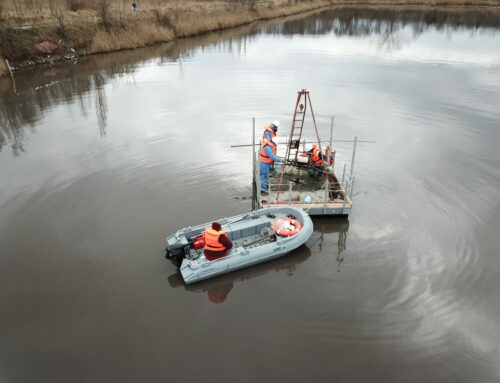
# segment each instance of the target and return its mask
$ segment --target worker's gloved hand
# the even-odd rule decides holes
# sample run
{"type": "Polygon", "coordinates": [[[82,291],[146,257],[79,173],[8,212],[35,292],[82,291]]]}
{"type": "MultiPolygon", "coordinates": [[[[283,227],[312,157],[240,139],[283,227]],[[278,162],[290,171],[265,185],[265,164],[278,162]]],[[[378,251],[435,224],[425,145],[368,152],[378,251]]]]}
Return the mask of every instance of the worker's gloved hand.
{"type": "Polygon", "coordinates": [[[279,163],[283,163],[284,159],[283,158],[279,158],[277,162],[279,163]]]}

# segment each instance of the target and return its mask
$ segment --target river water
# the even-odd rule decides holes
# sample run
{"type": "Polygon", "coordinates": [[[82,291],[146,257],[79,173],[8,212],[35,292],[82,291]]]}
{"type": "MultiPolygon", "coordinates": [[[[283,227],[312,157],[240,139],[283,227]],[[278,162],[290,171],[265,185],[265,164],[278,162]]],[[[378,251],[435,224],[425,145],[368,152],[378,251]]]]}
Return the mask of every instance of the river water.
{"type": "MultiPolygon", "coordinates": [[[[498,382],[500,378],[500,153],[500,18],[491,10],[348,9],[343,8],[270,21],[154,47],[92,57],[25,72],[0,81],[0,382],[193,382],[304,382],[498,382]],[[349,218],[314,219],[315,231],[306,245],[285,258],[184,288],[173,265],[164,259],[164,237],[183,227],[245,212],[251,208],[251,154],[249,148],[229,147],[252,142],[251,117],[256,116],[259,127],[277,118],[289,127],[297,89],[309,89],[321,132],[328,138],[330,117],[335,115],[334,138],[339,140],[362,139],[376,142],[359,144],[354,169],[356,180],[353,211],[349,218]]],[[[349,160],[352,143],[337,143],[339,156],[349,160]]]]}

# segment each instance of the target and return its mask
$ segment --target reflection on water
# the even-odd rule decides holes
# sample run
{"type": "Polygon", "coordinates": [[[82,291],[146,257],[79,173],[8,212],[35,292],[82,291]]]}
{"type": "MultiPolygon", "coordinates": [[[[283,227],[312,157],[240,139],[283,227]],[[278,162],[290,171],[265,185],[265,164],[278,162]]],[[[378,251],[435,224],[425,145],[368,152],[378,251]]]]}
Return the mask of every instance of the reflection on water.
{"type": "Polygon", "coordinates": [[[330,246],[326,242],[325,246],[329,246],[329,249],[336,249],[335,257],[338,263],[337,270],[340,273],[341,266],[345,259],[343,254],[347,247],[347,235],[349,227],[349,222],[347,218],[335,218],[315,217],[314,220],[315,234],[320,233],[319,237],[316,241],[320,252],[324,251],[323,250],[324,238],[325,234],[338,233],[338,238],[336,243],[336,247],[330,246]]]}
{"type": "MultiPolygon", "coordinates": [[[[105,136],[107,108],[104,86],[115,73],[108,74],[91,70],[92,74],[86,71],[79,72],[80,66],[54,68],[44,71],[43,75],[53,79],[40,78],[42,82],[34,80],[34,84],[22,81],[23,88],[19,89],[17,93],[4,92],[3,97],[0,98],[1,105],[0,114],[0,148],[10,142],[15,155],[25,151],[24,142],[28,134],[22,130],[29,128],[33,132],[38,120],[43,118],[45,111],[61,102],[69,104],[77,102],[80,107],[83,119],[87,117],[93,103],[99,123],[99,131],[101,136],[105,136]],[[87,96],[94,94],[94,102],[87,96]],[[68,68],[79,73],[71,72],[68,68]]],[[[21,74],[22,80],[32,79],[31,74],[21,74]]],[[[37,75],[41,74],[38,69],[37,75]]],[[[17,83],[21,82],[17,79],[17,83]]]]}
{"type": "Polygon", "coordinates": [[[499,241],[500,139],[500,55],[495,10],[408,10],[340,8],[248,25],[237,29],[143,49],[93,57],[16,74],[16,94],[9,79],[0,80],[0,366],[0,380],[26,382],[102,381],[176,381],[196,381],[212,377],[214,381],[271,381],[304,382],[313,374],[320,382],[497,382],[500,377],[499,241]],[[338,157],[350,158],[352,144],[339,141],[357,136],[377,144],[360,144],[356,156],[357,193],[349,220],[314,219],[315,230],[306,245],[286,257],[184,288],[171,288],[168,282],[180,285],[173,265],[163,259],[164,237],[181,228],[249,211],[251,192],[251,166],[249,149],[229,146],[251,142],[251,116],[257,116],[259,126],[278,118],[285,127],[290,121],[296,90],[306,87],[312,92],[319,131],[327,133],[334,113],[338,157]]]}
{"type": "Polygon", "coordinates": [[[148,48],[89,57],[76,62],[62,63],[48,69],[42,68],[16,74],[17,92],[14,96],[10,78],[0,79],[0,150],[9,143],[16,155],[25,151],[25,140],[28,135],[23,129],[33,129],[39,119],[43,118],[44,112],[53,105],[62,102],[69,103],[78,102],[83,117],[87,117],[91,109],[96,114],[101,138],[106,135],[107,114],[106,83],[126,76],[133,82],[134,72],[150,60],[155,60],[160,64],[179,61],[195,54],[195,50],[209,46],[215,46],[222,51],[245,55],[247,47],[255,36],[263,33],[275,35],[320,35],[332,33],[338,36],[363,36],[376,35],[380,40],[380,46],[386,49],[399,49],[402,43],[400,34],[404,28],[411,28],[414,39],[431,28],[442,33],[453,31],[465,31],[485,33],[496,33],[500,23],[498,13],[489,9],[423,9],[352,8],[340,7],[334,9],[318,12],[310,12],[315,16],[301,15],[288,17],[283,20],[275,20],[260,22],[226,31],[218,32],[148,48]],[[88,97],[93,93],[93,101],[88,97]]]}
{"type": "Polygon", "coordinates": [[[349,228],[349,222],[347,218],[316,218],[313,220],[314,226],[314,233],[310,241],[305,245],[297,249],[291,253],[280,258],[208,280],[190,285],[184,285],[180,273],[175,273],[168,277],[168,281],[171,287],[176,287],[183,286],[188,291],[200,293],[207,292],[208,300],[214,303],[223,303],[236,283],[237,286],[247,280],[261,276],[272,272],[281,273],[291,278],[296,272],[299,265],[307,260],[311,255],[310,247],[318,246],[321,252],[326,235],[331,237],[331,234],[338,233],[338,237],[336,250],[334,255],[338,263],[338,272],[344,259],[342,254],[346,248],[347,233],[349,228]]]}
{"type": "Polygon", "coordinates": [[[199,293],[207,293],[208,300],[214,303],[223,303],[227,298],[234,285],[238,285],[246,281],[272,272],[281,273],[289,277],[294,275],[299,265],[310,257],[311,253],[307,245],[302,247],[283,257],[278,259],[263,263],[244,269],[214,278],[190,285],[184,285],[181,277],[179,273],[173,274],[167,278],[170,286],[175,287],[183,286],[188,291],[199,293]]]}
{"type": "Polygon", "coordinates": [[[500,25],[500,21],[498,13],[487,8],[483,9],[466,9],[460,8],[456,9],[444,8],[390,8],[378,7],[364,9],[345,7],[322,12],[315,17],[302,20],[296,20],[276,25],[270,26],[265,29],[267,33],[275,34],[294,35],[298,34],[307,35],[318,35],[332,33],[338,36],[348,35],[353,36],[366,36],[374,34],[381,35],[383,40],[388,39],[399,32],[407,25],[411,27],[415,37],[432,28],[441,31],[454,31],[465,30],[473,32],[481,30],[481,33],[495,33],[500,25]]]}

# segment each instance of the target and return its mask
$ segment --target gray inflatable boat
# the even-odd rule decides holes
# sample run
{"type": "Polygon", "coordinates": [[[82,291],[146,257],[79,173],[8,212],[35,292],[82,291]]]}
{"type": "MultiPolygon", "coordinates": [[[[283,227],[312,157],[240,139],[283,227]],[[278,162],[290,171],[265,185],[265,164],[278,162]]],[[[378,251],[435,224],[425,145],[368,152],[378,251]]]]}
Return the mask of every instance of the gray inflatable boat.
{"type": "Polygon", "coordinates": [[[203,254],[203,248],[199,246],[199,238],[203,235],[205,228],[210,227],[211,223],[185,228],[166,238],[167,244],[167,251],[166,258],[171,260],[178,266],[185,283],[189,284],[283,256],[305,243],[313,233],[313,224],[308,214],[301,209],[288,206],[282,206],[257,210],[249,213],[233,217],[217,220],[233,243],[233,248],[227,251],[226,257],[210,261],[203,254]]]}

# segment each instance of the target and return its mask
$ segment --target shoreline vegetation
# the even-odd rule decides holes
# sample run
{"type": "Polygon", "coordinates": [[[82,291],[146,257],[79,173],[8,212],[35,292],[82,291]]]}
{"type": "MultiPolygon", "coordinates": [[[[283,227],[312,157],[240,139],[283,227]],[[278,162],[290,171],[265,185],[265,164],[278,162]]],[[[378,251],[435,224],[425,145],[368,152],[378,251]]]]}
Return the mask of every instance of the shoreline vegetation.
{"type": "Polygon", "coordinates": [[[87,55],[142,47],[243,25],[258,21],[296,14],[336,5],[351,6],[473,6],[500,7],[500,0],[407,0],[383,1],[377,0],[355,1],[313,0],[306,1],[294,0],[136,0],[137,7],[134,11],[131,6],[132,0],[0,0],[0,77],[10,75],[11,71],[25,68],[40,64],[73,59],[87,55]]]}

